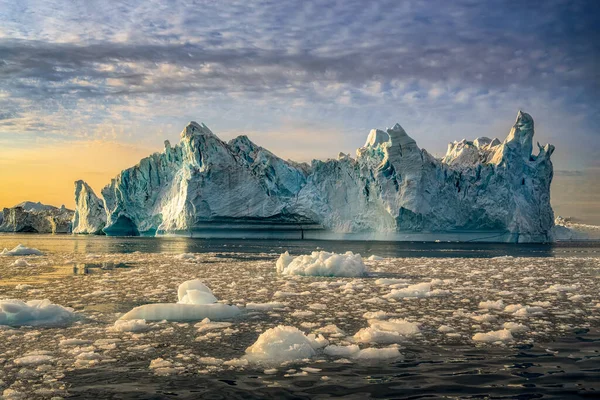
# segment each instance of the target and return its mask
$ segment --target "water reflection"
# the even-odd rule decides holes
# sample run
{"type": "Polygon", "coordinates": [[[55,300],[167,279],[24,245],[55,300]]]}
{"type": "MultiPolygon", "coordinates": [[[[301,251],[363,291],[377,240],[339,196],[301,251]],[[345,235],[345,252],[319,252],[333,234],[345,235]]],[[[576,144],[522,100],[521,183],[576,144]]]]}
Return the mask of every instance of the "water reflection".
{"type": "Polygon", "coordinates": [[[589,242],[573,243],[538,244],[468,243],[385,242],[294,240],[213,239],[202,239],[183,237],[115,237],[80,235],[54,235],[0,234],[0,248],[12,248],[19,244],[49,252],[65,252],[85,254],[129,253],[137,251],[144,253],[183,253],[187,252],[204,253],[208,252],[231,253],[280,253],[287,250],[294,254],[307,253],[317,250],[340,252],[351,251],[367,255],[375,254],[385,257],[492,257],[508,255],[518,257],[537,257],[597,255],[600,251],[600,243],[589,242]]]}
{"type": "Polygon", "coordinates": [[[101,263],[78,263],[73,266],[73,275],[87,275],[91,273],[95,270],[106,271],[122,268],[129,268],[130,266],[126,264],[122,263],[103,262],[101,263]]]}

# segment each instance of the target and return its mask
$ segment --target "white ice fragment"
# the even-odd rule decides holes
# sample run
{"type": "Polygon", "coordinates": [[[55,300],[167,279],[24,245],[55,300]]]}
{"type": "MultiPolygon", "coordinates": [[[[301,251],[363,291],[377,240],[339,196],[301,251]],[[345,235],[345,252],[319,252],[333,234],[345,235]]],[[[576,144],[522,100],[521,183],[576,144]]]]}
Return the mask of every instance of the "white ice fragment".
{"type": "Polygon", "coordinates": [[[484,301],[479,303],[479,308],[483,309],[494,310],[500,310],[504,309],[504,304],[502,300],[499,300],[495,301],[484,301]]]}
{"type": "Polygon", "coordinates": [[[360,350],[358,354],[354,357],[357,359],[362,360],[381,360],[401,358],[402,356],[397,346],[391,346],[384,348],[369,348],[360,350]]]}
{"type": "Polygon", "coordinates": [[[218,302],[217,298],[213,295],[211,290],[199,279],[191,280],[182,283],[178,288],[178,304],[210,304],[218,302]]]}
{"type": "Polygon", "coordinates": [[[350,357],[350,358],[354,357],[359,353],[360,349],[358,345],[341,346],[335,345],[330,345],[324,348],[324,352],[326,355],[334,357],[350,357]]]}
{"type": "Polygon", "coordinates": [[[268,311],[275,309],[284,308],[285,306],[283,303],[279,302],[268,302],[266,303],[248,303],[246,304],[246,308],[247,310],[268,311]]]}
{"type": "Polygon", "coordinates": [[[386,321],[376,320],[369,320],[370,327],[359,330],[354,336],[354,340],[359,343],[377,343],[381,344],[396,343],[404,341],[410,336],[414,335],[420,332],[419,325],[402,319],[391,319],[386,321]]]}
{"type": "Polygon", "coordinates": [[[316,355],[316,350],[327,345],[328,341],[321,336],[316,336],[311,334],[306,335],[295,327],[279,325],[279,326],[269,329],[262,333],[254,344],[246,349],[246,354],[245,358],[251,362],[280,364],[285,362],[306,359],[310,358],[316,355]]]}
{"type": "Polygon", "coordinates": [[[0,256],[19,256],[38,255],[42,255],[44,254],[40,251],[34,248],[29,248],[20,244],[11,250],[6,249],[6,247],[1,253],[0,251],[0,256]]]}
{"type": "Polygon", "coordinates": [[[142,319],[131,319],[129,320],[117,320],[113,326],[113,330],[120,332],[134,332],[132,333],[144,332],[150,329],[150,326],[146,324],[146,320],[142,319]]]}
{"type": "Polygon", "coordinates": [[[472,340],[475,341],[490,343],[499,342],[509,342],[514,340],[511,332],[508,328],[496,331],[492,331],[485,333],[478,333],[473,336],[472,340]]]}
{"type": "Polygon", "coordinates": [[[144,319],[147,321],[160,321],[164,320],[173,321],[194,321],[206,318],[213,320],[225,319],[234,317],[240,314],[240,310],[237,306],[232,306],[219,303],[211,304],[181,304],[160,303],[156,304],[149,304],[137,307],[133,309],[121,317],[122,320],[139,319],[144,319]]]}
{"type": "Polygon", "coordinates": [[[339,254],[322,251],[312,252],[311,255],[303,255],[293,258],[287,252],[282,254],[277,261],[276,266],[278,274],[289,275],[314,276],[345,277],[359,277],[364,276],[368,273],[368,269],[362,260],[360,254],[355,254],[349,251],[343,254],[339,254]]]}
{"type": "Polygon", "coordinates": [[[25,302],[14,299],[8,299],[4,300],[0,300],[0,325],[20,326],[23,325],[35,326],[46,325],[54,325],[67,322],[74,317],[73,309],[54,304],[47,300],[32,300],[25,302]]]}
{"type": "Polygon", "coordinates": [[[14,359],[13,362],[15,365],[22,366],[36,366],[42,364],[46,364],[50,363],[55,360],[53,357],[46,355],[29,355],[14,359]]]}

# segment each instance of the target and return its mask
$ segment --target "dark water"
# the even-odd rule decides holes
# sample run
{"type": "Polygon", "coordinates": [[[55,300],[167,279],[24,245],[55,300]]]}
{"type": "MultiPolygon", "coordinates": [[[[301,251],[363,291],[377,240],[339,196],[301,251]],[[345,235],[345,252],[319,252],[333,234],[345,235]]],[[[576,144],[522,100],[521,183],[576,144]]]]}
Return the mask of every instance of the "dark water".
{"type": "Polygon", "coordinates": [[[50,252],[65,252],[98,254],[115,253],[129,253],[137,251],[144,253],[205,253],[209,252],[228,253],[280,253],[287,250],[292,254],[308,254],[316,249],[335,252],[351,251],[365,255],[375,254],[384,257],[484,257],[512,256],[517,257],[557,257],[582,256],[600,257],[600,242],[565,242],[549,244],[457,243],[406,242],[287,240],[217,239],[201,239],[181,237],[120,237],[18,234],[0,234],[0,248],[11,248],[19,244],[50,252]]]}
{"type": "Polygon", "coordinates": [[[579,331],[550,344],[508,349],[480,349],[462,346],[427,349],[409,347],[403,350],[407,358],[401,362],[365,365],[325,363],[310,366],[322,369],[318,374],[296,377],[285,377],[283,371],[271,376],[257,372],[222,373],[217,376],[196,375],[159,377],[147,372],[146,363],[141,362],[137,373],[131,367],[123,371],[107,368],[67,373],[65,381],[72,385],[69,391],[74,399],[106,398],[115,399],[309,399],[341,398],[348,399],[439,399],[443,398],[486,399],[551,399],[600,398],[600,332],[579,331]],[[320,379],[324,375],[330,378],[325,381],[320,379]]]}
{"type": "MultiPolygon", "coordinates": [[[[600,333],[597,322],[600,306],[590,312],[589,306],[585,311],[597,319],[589,324],[594,328],[564,331],[553,341],[518,347],[487,346],[483,347],[441,344],[425,346],[408,342],[402,345],[404,360],[391,363],[387,361],[344,364],[329,361],[280,367],[275,375],[267,375],[261,370],[248,369],[222,372],[211,375],[187,371],[181,375],[157,376],[148,368],[149,356],[135,355],[114,364],[102,364],[93,368],[65,371],[63,379],[69,398],[80,399],[323,399],[337,398],[346,399],[458,399],[539,399],[600,398],[600,333]],[[298,371],[307,366],[322,370],[303,376],[284,376],[291,367],[298,371]]],[[[20,244],[54,254],[75,253],[84,260],[86,254],[140,253],[217,253],[237,257],[265,257],[261,253],[278,254],[288,249],[292,254],[308,253],[317,249],[338,252],[353,251],[367,256],[373,254],[385,257],[487,258],[504,256],[525,257],[582,257],[600,259],[600,243],[514,244],[323,241],[207,240],[186,238],[122,238],[89,236],[0,234],[0,248],[11,248],[20,244]]],[[[76,273],[87,274],[130,268],[127,264],[83,262],[76,273]]],[[[193,337],[172,338],[157,338],[159,348],[193,346],[193,337]]],[[[239,354],[250,343],[229,343],[239,354]]],[[[101,310],[101,305],[95,304],[88,309],[101,310]]]]}

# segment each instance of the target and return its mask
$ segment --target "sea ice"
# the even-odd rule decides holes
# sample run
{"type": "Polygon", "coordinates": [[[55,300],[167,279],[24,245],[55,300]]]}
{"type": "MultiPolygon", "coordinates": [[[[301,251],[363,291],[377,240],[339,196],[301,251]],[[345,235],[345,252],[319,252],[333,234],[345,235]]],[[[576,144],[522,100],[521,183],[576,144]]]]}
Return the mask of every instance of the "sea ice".
{"type": "Polygon", "coordinates": [[[375,319],[368,321],[370,325],[368,328],[364,328],[358,331],[354,336],[354,340],[359,343],[377,343],[381,344],[396,343],[405,341],[407,337],[420,333],[419,325],[402,319],[392,319],[385,321],[375,319]]]}
{"type": "Polygon", "coordinates": [[[54,304],[47,300],[31,300],[26,302],[14,299],[9,299],[5,300],[0,300],[0,325],[20,326],[23,325],[35,326],[46,325],[54,325],[67,322],[74,317],[73,309],[54,304]]]}
{"type": "Polygon", "coordinates": [[[6,248],[1,252],[0,253],[1,256],[18,256],[39,255],[43,255],[43,253],[37,249],[31,248],[26,247],[20,244],[11,250],[6,249],[6,248]]]}
{"type": "Polygon", "coordinates": [[[179,304],[166,303],[148,304],[137,307],[128,312],[119,319],[124,320],[129,320],[142,319],[148,321],[189,321],[202,320],[206,318],[214,320],[231,318],[241,313],[240,309],[236,306],[217,303],[217,300],[207,286],[203,284],[199,279],[183,282],[178,288],[178,292],[179,304]]]}
{"type": "Polygon", "coordinates": [[[318,276],[341,277],[363,277],[369,272],[360,255],[349,252],[342,254],[331,253],[322,251],[312,252],[311,255],[302,255],[294,258],[287,252],[281,254],[276,264],[277,272],[284,275],[318,276]]]}
{"type": "Polygon", "coordinates": [[[269,329],[262,333],[254,344],[246,349],[246,354],[245,358],[252,362],[272,364],[277,364],[311,358],[316,355],[316,350],[327,345],[328,341],[321,335],[317,336],[312,334],[306,335],[295,327],[280,325],[276,327],[269,329]]]}
{"type": "Polygon", "coordinates": [[[132,319],[128,320],[117,320],[114,325],[112,329],[116,331],[123,332],[135,332],[133,333],[143,332],[148,330],[151,328],[146,324],[146,320],[142,319],[132,319]]]}
{"type": "Polygon", "coordinates": [[[476,333],[471,340],[476,341],[489,343],[500,342],[509,342],[514,340],[510,329],[503,329],[496,331],[492,331],[485,333],[476,333]]]}

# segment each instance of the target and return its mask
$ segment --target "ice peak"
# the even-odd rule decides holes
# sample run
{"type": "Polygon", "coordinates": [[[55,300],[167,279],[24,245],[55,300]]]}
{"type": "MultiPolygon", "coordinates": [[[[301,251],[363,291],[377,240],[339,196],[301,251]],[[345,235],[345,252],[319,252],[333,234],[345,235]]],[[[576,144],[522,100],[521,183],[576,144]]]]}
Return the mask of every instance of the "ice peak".
{"type": "Polygon", "coordinates": [[[532,117],[528,114],[519,110],[516,120],[506,140],[506,144],[515,144],[521,147],[521,150],[524,157],[528,159],[532,153],[534,130],[534,122],[532,117]]]}
{"type": "Polygon", "coordinates": [[[188,137],[195,135],[205,135],[214,136],[214,133],[203,123],[200,124],[195,121],[191,121],[184,129],[181,134],[181,138],[188,137]]]}
{"type": "Polygon", "coordinates": [[[390,140],[390,136],[384,131],[377,129],[372,129],[369,134],[364,146],[362,147],[375,147],[390,140]]]}
{"type": "Polygon", "coordinates": [[[416,145],[416,141],[408,135],[399,123],[397,123],[391,128],[387,128],[387,132],[391,140],[392,146],[397,146],[416,145]]]}

